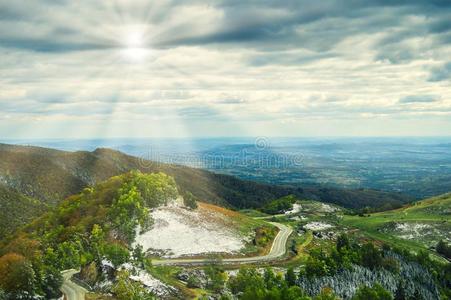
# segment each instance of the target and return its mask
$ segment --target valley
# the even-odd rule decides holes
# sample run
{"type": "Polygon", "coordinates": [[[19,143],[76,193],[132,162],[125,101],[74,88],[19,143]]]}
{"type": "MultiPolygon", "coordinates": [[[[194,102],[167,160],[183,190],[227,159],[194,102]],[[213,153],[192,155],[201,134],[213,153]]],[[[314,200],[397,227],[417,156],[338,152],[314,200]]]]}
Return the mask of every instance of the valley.
{"type": "MultiPolygon", "coordinates": [[[[449,194],[403,204],[400,208],[379,210],[361,206],[369,199],[357,191],[343,191],[335,195],[332,190],[318,189],[318,195],[349,196],[351,192],[362,197],[359,205],[340,206],[337,202],[308,198],[311,194],[293,187],[268,185],[244,181],[231,177],[173,165],[155,165],[150,173],[137,169],[114,175],[119,169],[126,170],[140,165],[135,158],[106,149],[83,153],[75,153],[24,147],[3,146],[9,153],[2,162],[4,191],[3,204],[13,208],[12,199],[17,199],[24,209],[33,213],[16,223],[5,223],[5,233],[0,245],[0,277],[0,285],[15,296],[32,293],[51,299],[63,292],[68,299],[124,300],[133,299],[219,299],[227,294],[232,299],[241,299],[241,293],[257,293],[241,286],[248,280],[258,284],[259,293],[272,293],[269,277],[289,299],[320,299],[328,293],[342,299],[353,299],[363,286],[381,286],[382,290],[393,295],[410,286],[406,293],[419,293],[425,299],[436,299],[448,293],[449,256],[451,199],[449,194]],[[55,170],[62,185],[46,187],[44,183],[54,176],[50,173],[40,174],[44,162],[33,159],[34,167],[29,169],[29,160],[36,155],[44,159],[51,152],[52,161],[45,169],[55,170]],[[80,157],[95,159],[99,168],[110,171],[113,176],[102,181],[97,170],[82,173],[80,157]],[[69,186],[80,191],[60,200],[56,196],[69,186]],[[94,182],[81,188],[71,185],[80,180],[94,182]],[[23,158],[28,157],[24,164],[18,164],[16,153],[23,158]],[[29,188],[39,181],[39,189],[29,188]],[[23,177],[24,171],[35,176],[23,177]],[[13,161],[17,167],[12,171],[13,161]],[[32,279],[33,285],[26,284],[32,279]]],[[[386,195],[375,191],[370,191],[380,199],[386,195]]]]}
{"type": "Polygon", "coordinates": [[[56,0],[0,1],[0,300],[451,300],[451,0],[380,1],[238,0],[112,0],[80,1],[56,0]]]}
{"type": "MultiPolygon", "coordinates": [[[[55,206],[68,196],[81,192],[85,187],[90,186],[114,176],[133,170],[139,170],[146,173],[157,172],[163,172],[174,177],[182,194],[188,192],[192,193],[196,198],[206,202],[236,209],[256,208],[273,199],[292,194],[300,198],[312,199],[357,209],[366,207],[379,208],[397,207],[414,199],[397,193],[389,193],[381,191],[361,189],[305,188],[286,185],[275,185],[243,180],[232,176],[219,174],[200,169],[171,164],[161,163],[127,155],[121,152],[109,149],[100,148],[91,152],[83,151],[70,152],[40,147],[0,144],[0,197],[2,206],[10,206],[10,210],[0,210],[0,219],[4,220],[6,232],[10,232],[37,217],[44,211],[55,206]],[[21,195],[23,199],[28,198],[38,209],[21,208],[11,204],[10,195],[21,195]],[[18,214],[26,211],[20,218],[12,220],[9,216],[18,214]]],[[[0,229],[0,238],[2,233],[0,229]]]]}

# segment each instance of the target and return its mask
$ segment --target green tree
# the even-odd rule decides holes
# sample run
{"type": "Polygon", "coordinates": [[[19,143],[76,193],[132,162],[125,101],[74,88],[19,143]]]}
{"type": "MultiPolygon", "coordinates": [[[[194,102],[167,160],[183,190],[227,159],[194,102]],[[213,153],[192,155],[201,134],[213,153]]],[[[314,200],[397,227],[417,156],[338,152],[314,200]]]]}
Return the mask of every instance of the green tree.
{"type": "Polygon", "coordinates": [[[307,260],[305,267],[305,275],[308,277],[313,277],[318,276],[318,277],[327,275],[327,267],[324,261],[319,259],[312,256],[310,256],[307,260]]]}
{"type": "Polygon", "coordinates": [[[120,190],[120,194],[118,198],[114,200],[110,211],[110,215],[113,225],[120,235],[121,238],[128,243],[130,243],[134,241],[136,233],[136,227],[139,225],[146,227],[149,219],[149,210],[144,206],[144,202],[142,197],[136,186],[125,184],[120,190]]]}
{"type": "Polygon", "coordinates": [[[150,292],[146,291],[140,283],[134,281],[129,278],[129,273],[126,271],[120,271],[118,274],[116,283],[112,289],[113,292],[119,300],[154,300],[156,299],[150,292]]]}
{"type": "Polygon", "coordinates": [[[8,297],[5,291],[1,289],[0,290],[0,300],[8,300],[8,297]]]}
{"type": "Polygon", "coordinates": [[[334,293],[332,289],[327,287],[328,288],[323,288],[320,293],[313,298],[315,300],[339,300],[339,299],[334,293]]]}
{"type": "Polygon", "coordinates": [[[291,268],[288,268],[286,273],[285,275],[285,279],[287,283],[288,286],[294,286],[296,283],[296,277],[297,277],[294,271],[293,267],[289,267],[291,268]]]}
{"type": "Polygon", "coordinates": [[[153,208],[167,203],[171,199],[175,199],[178,197],[178,193],[175,180],[171,177],[163,173],[159,173],[143,174],[138,171],[133,173],[134,176],[132,182],[133,185],[136,186],[142,197],[144,201],[146,207],[153,208]]]}
{"type": "Polygon", "coordinates": [[[262,277],[258,273],[255,269],[245,268],[241,268],[236,276],[231,277],[228,282],[228,285],[233,294],[237,294],[242,293],[248,288],[250,288],[256,291],[261,291],[265,289],[265,284],[262,277]]]}
{"type": "Polygon", "coordinates": [[[353,297],[352,300],[390,300],[394,299],[390,292],[384,289],[381,285],[376,283],[373,287],[369,287],[365,285],[361,286],[353,297]]]}
{"type": "Polygon", "coordinates": [[[406,295],[405,288],[405,283],[402,281],[401,280],[398,284],[397,288],[395,293],[394,300],[406,300],[408,299],[406,295]]]}
{"type": "Polygon", "coordinates": [[[191,209],[197,209],[198,206],[197,203],[195,196],[190,192],[189,191],[184,195],[183,200],[185,206],[190,208],[191,209]]]}
{"type": "Polygon", "coordinates": [[[270,290],[274,288],[278,288],[282,286],[282,278],[276,275],[271,268],[266,268],[263,275],[264,282],[267,289],[270,290]]]}
{"type": "Polygon", "coordinates": [[[289,210],[293,208],[293,204],[297,201],[297,199],[294,195],[290,195],[272,201],[264,205],[260,210],[268,214],[275,214],[282,213],[289,210]]]}
{"type": "Polygon", "coordinates": [[[291,286],[291,287],[283,289],[281,293],[281,300],[311,300],[311,298],[305,295],[304,291],[299,287],[297,286],[291,286]]]}
{"type": "Polygon", "coordinates": [[[80,246],[77,242],[73,241],[66,241],[58,245],[57,250],[57,255],[60,267],[62,269],[78,268],[80,264],[80,257],[81,259],[80,250],[80,246]]]}
{"type": "Polygon", "coordinates": [[[362,246],[360,250],[361,256],[361,265],[368,268],[373,269],[380,268],[382,265],[382,258],[381,251],[374,246],[375,245],[371,243],[367,243],[362,246]]]}
{"type": "Polygon", "coordinates": [[[52,266],[46,266],[40,269],[40,273],[42,277],[40,281],[40,286],[44,294],[46,299],[55,299],[60,297],[61,293],[60,288],[63,282],[63,279],[60,271],[52,266]]]}
{"type": "Polygon", "coordinates": [[[410,299],[413,300],[423,300],[425,299],[421,293],[419,289],[415,289],[415,291],[413,295],[410,299]]]}
{"type": "Polygon", "coordinates": [[[107,243],[109,244],[105,244],[103,248],[103,252],[105,256],[114,266],[116,268],[122,264],[129,261],[129,252],[127,249],[120,245],[116,243],[107,243]]]}
{"type": "Polygon", "coordinates": [[[218,292],[222,290],[224,286],[226,279],[226,275],[220,264],[213,261],[205,268],[205,272],[208,278],[207,287],[212,290],[216,292],[218,292]]]}
{"type": "Polygon", "coordinates": [[[337,251],[339,251],[339,252],[343,249],[349,249],[350,247],[350,242],[348,237],[347,234],[343,233],[337,237],[336,246],[337,251]]]}
{"type": "Polygon", "coordinates": [[[132,255],[133,259],[137,265],[143,268],[146,262],[145,254],[144,253],[143,248],[142,246],[138,244],[133,248],[132,255]]]}
{"type": "Polygon", "coordinates": [[[444,241],[445,240],[440,240],[437,244],[436,249],[437,253],[438,253],[444,256],[449,259],[451,259],[451,246],[444,241]]]}

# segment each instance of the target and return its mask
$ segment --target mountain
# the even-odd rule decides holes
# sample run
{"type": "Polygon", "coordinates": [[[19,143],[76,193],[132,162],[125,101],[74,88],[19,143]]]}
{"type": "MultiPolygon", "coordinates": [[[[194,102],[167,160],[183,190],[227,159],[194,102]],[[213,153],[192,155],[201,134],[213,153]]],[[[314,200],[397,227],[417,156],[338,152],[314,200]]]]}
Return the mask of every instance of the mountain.
{"type": "Polygon", "coordinates": [[[24,292],[41,296],[46,299],[53,299],[59,296],[60,278],[60,271],[73,268],[77,269],[82,268],[83,279],[91,284],[105,279],[105,274],[101,270],[105,262],[118,266],[128,262],[143,266],[148,265],[148,259],[143,257],[149,248],[153,254],[157,253],[170,257],[191,256],[204,255],[208,253],[219,253],[231,255],[254,255],[268,251],[277,232],[275,227],[263,221],[250,218],[237,212],[213,205],[199,202],[197,208],[188,208],[184,204],[183,198],[178,194],[175,179],[163,173],[154,173],[144,174],[138,171],[133,171],[108,179],[64,200],[57,206],[25,226],[14,235],[0,243],[0,288],[9,294],[9,299],[32,299],[19,296],[24,292]],[[11,272],[16,269],[20,272],[11,272]]]}
{"type": "MultiPolygon", "coordinates": [[[[154,162],[127,155],[121,152],[103,148],[91,152],[85,151],[70,152],[38,147],[0,144],[0,184],[27,197],[35,199],[49,206],[54,206],[67,197],[78,193],[88,186],[92,186],[111,177],[133,170],[139,170],[144,173],[162,172],[171,176],[176,180],[179,190],[183,194],[190,192],[199,200],[231,208],[251,208],[260,207],[271,200],[291,194],[301,198],[333,203],[349,208],[361,208],[367,206],[377,208],[382,207],[389,208],[399,206],[412,200],[411,198],[400,194],[363,189],[359,190],[346,190],[327,188],[305,188],[265,184],[239,179],[232,176],[213,173],[205,170],[183,166],[154,162]]],[[[21,211],[20,207],[9,203],[1,206],[8,206],[12,210],[17,209],[16,213],[21,211]]],[[[8,202],[15,201],[13,197],[1,198],[1,202],[8,202]]],[[[1,218],[11,212],[3,210],[0,213],[1,218]]],[[[29,220],[31,216],[24,215],[24,218],[29,220]]],[[[16,200],[21,203],[25,202],[21,200],[16,200]]],[[[36,210],[34,216],[40,211],[36,210]]]]}

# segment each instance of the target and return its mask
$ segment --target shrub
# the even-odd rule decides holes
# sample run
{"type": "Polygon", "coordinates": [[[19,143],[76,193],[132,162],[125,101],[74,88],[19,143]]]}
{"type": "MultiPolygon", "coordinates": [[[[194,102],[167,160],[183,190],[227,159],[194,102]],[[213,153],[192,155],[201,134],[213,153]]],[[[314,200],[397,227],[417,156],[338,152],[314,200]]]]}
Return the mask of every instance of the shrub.
{"type": "Polygon", "coordinates": [[[184,205],[189,208],[192,209],[197,209],[198,205],[197,204],[196,199],[192,193],[187,191],[183,198],[184,205]]]}
{"type": "Polygon", "coordinates": [[[30,263],[24,256],[14,253],[8,253],[0,258],[0,288],[9,293],[16,293],[20,291],[25,291],[33,294],[35,274],[30,263]]]}

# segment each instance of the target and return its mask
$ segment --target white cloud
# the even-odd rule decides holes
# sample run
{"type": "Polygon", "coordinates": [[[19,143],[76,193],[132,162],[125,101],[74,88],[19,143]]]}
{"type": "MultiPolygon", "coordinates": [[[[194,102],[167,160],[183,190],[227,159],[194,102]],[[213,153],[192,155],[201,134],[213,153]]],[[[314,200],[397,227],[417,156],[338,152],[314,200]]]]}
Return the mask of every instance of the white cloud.
{"type": "Polygon", "coordinates": [[[451,92],[447,75],[450,46],[446,41],[447,29],[446,13],[451,7],[438,8],[429,3],[382,7],[374,4],[370,12],[364,5],[356,5],[353,14],[327,0],[324,5],[304,4],[302,10],[288,3],[258,1],[253,4],[228,1],[215,5],[206,5],[201,1],[180,4],[175,1],[119,1],[115,6],[112,1],[88,2],[42,1],[26,5],[15,2],[0,3],[0,73],[0,135],[5,137],[28,136],[65,136],[69,131],[73,136],[92,137],[102,133],[114,136],[135,135],[207,135],[315,135],[414,134],[439,135],[451,129],[451,92]],[[127,38],[138,33],[149,55],[136,63],[123,58],[121,52],[127,45],[127,38]]]}

